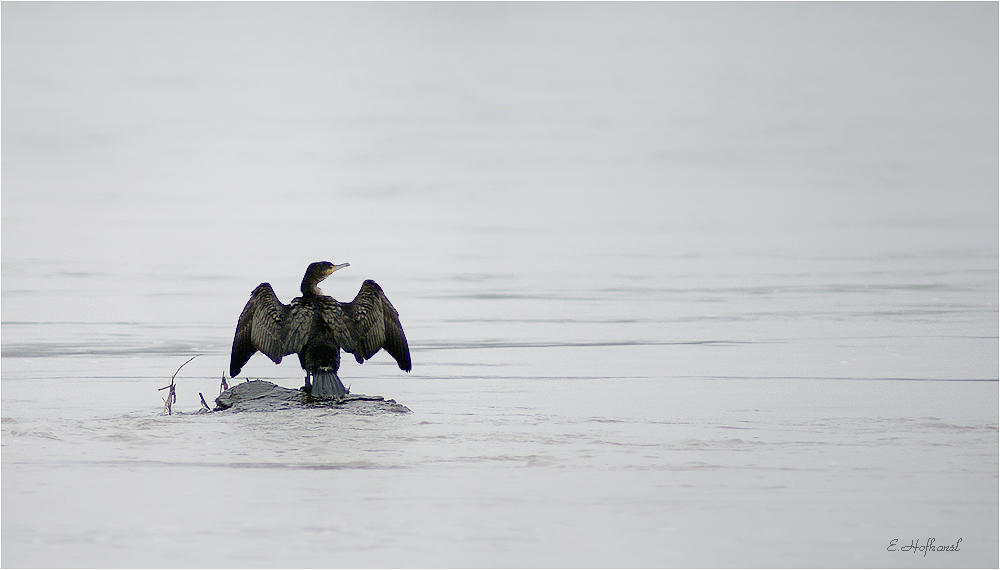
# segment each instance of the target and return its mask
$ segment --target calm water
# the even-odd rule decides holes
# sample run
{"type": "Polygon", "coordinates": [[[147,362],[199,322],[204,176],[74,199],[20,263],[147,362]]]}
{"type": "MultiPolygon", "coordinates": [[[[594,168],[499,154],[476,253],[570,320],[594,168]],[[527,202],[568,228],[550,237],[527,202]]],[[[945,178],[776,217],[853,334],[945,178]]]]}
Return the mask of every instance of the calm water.
{"type": "MultiPolygon", "coordinates": [[[[998,16],[996,4],[94,4],[4,4],[2,8],[2,562],[3,566],[997,566],[998,562],[998,16]],[[287,303],[309,262],[352,263],[322,284],[326,293],[348,301],[367,277],[377,280],[402,315],[415,367],[406,375],[384,353],[362,366],[346,359],[340,375],[354,392],[392,397],[413,413],[368,415],[330,408],[198,415],[199,395],[217,396],[238,315],[256,284],[267,280],[287,303]],[[161,416],[161,391],[179,365],[197,354],[178,374],[178,414],[161,416]],[[914,554],[886,549],[929,539],[961,550],[914,554]]],[[[258,354],[243,375],[297,388],[303,377],[294,357],[277,367],[258,354]]]]}

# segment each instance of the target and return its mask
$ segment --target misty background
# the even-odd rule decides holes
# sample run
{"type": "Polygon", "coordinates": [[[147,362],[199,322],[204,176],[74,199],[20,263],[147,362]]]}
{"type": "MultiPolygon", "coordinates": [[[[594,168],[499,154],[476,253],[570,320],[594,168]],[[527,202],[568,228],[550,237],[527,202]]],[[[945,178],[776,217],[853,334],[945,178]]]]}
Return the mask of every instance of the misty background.
{"type": "MultiPolygon", "coordinates": [[[[4,3],[2,7],[3,564],[151,565],[143,553],[163,536],[197,546],[164,556],[167,564],[217,563],[212,553],[229,540],[238,564],[355,565],[892,565],[912,562],[882,557],[890,539],[919,536],[965,537],[966,556],[940,563],[996,565],[998,304],[998,15],[996,3],[4,3]],[[178,408],[192,412],[219,389],[238,315],[256,284],[267,280],[284,303],[296,296],[305,265],[318,260],[352,264],[322,284],[325,293],[349,301],[366,278],[377,280],[400,313],[414,359],[408,376],[382,354],[361,367],[346,358],[340,376],[355,392],[385,395],[413,409],[412,417],[372,420],[328,412],[159,417],[161,388],[184,360],[200,353],[179,375],[178,408]],[[244,484],[298,489],[269,520],[254,501],[233,510],[244,484]],[[139,515],[157,478],[187,482],[188,493],[167,513],[139,515]],[[901,446],[930,441],[945,455],[917,468],[901,446]],[[815,548],[833,544],[856,548],[818,560],[815,548]],[[205,504],[217,507],[211,523],[188,518],[205,504]],[[232,521],[258,521],[253,533],[235,533],[232,521]],[[930,507],[907,500],[926,491],[938,494],[930,507]],[[736,540],[740,549],[715,551],[708,545],[736,540]],[[376,510],[368,500],[387,494],[394,501],[376,510]],[[121,509],[94,504],[118,493],[121,509]],[[281,550],[297,540],[324,548],[281,550]],[[228,492],[203,481],[237,481],[228,492]]],[[[294,357],[277,367],[258,354],[242,373],[295,389],[303,378],[294,357]]]]}

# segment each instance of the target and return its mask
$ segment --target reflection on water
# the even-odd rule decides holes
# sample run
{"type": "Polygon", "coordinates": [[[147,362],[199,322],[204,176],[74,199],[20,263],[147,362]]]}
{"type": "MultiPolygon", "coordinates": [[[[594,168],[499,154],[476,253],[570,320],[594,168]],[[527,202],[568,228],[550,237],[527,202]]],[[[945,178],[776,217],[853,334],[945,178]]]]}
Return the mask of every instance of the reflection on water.
{"type": "MultiPolygon", "coordinates": [[[[998,302],[996,5],[308,4],[5,4],[3,24],[3,565],[155,565],[466,565],[897,565],[860,544],[916,534],[959,532],[969,550],[943,564],[996,566],[998,302]],[[384,354],[361,366],[346,360],[340,376],[355,392],[395,398],[413,414],[339,414],[324,409],[198,414],[199,394],[217,396],[238,315],[256,284],[267,280],[285,303],[295,295],[308,262],[352,263],[324,283],[326,293],[347,301],[367,277],[378,281],[401,314],[415,365],[406,375],[384,354]],[[193,354],[202,354],[177,375],[179,415],[159,417],[159,388],[193,354]],[[855,547],[816,559],[839,536],[855,547]],[[924,462],[906,450],[930,445],[937,455],[924,462]],[[184,552],[160,549],[163,540],[190,545],[184,552]],[[917,511],[908,497],[934,496],[917,511]]],[[[256,355],[243,374],[296,389],[303,381],[295,358],[276,366],[256,355]]]]}

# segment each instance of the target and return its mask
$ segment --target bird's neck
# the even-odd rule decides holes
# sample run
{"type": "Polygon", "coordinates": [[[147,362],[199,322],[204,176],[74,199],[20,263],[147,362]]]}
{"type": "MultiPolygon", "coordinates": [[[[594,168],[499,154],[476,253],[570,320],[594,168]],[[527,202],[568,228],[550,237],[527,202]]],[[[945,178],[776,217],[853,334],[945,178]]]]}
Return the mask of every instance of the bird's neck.
{"type": "Polygon", "coordinates": [[[300,286],[300,290],[303,296],[322,296],[323,294],[322,290],[318,287],[318,283],[304,280],[300,286]]]}

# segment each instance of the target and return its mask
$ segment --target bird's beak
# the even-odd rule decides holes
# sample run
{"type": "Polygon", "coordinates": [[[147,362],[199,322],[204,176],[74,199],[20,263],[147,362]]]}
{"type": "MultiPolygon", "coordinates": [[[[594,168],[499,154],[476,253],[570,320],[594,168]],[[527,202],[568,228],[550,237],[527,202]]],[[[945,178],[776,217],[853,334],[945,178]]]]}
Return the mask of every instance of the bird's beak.
{"type": "Polygon", "coordinates": [[[323,273],[319,279],[320,281],[324,280],[330,276],[334,272],[339,269],[349,266],[349,263],[343,263],[345,264],[333,265],[323,273]]]}

